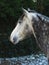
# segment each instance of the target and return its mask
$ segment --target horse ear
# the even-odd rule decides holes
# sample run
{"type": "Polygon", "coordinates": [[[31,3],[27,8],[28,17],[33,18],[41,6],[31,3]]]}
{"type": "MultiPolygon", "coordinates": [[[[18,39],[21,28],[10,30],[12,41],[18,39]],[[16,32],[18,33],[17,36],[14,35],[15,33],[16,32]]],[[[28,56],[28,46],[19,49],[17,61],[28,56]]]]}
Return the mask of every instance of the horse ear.
{"type": "Polygon", "coordinates": [[[28,7],[28,11],[31,11],[30,7],[29,9],[28,7]]]}
{"type": "Polygon", "coordinates": [[[22,8],[23,11],[26,16],[29,12],[26,10],[27,9],[22,8]]]}

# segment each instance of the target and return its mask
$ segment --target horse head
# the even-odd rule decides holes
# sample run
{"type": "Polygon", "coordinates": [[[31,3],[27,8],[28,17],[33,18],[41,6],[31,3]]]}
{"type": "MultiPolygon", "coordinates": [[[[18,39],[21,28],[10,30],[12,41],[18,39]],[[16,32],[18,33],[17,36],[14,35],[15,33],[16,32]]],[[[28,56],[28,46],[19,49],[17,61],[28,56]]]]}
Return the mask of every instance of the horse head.
{"type": "Polygon", "coordinates": [[[31,34],[33,33],[35,37],[33,26],[34,21],[34,17],[37,21],[38,19],[35,12],[33,10],[33,12],[29,9],[27,9],[29,10],[23,9],[23,13],[21,17],[19,18],[16,26],[12,32],[10,36],[10,39],[12,43],[16,44],[20,41],[21,41],[26,38],[31,34]]]}

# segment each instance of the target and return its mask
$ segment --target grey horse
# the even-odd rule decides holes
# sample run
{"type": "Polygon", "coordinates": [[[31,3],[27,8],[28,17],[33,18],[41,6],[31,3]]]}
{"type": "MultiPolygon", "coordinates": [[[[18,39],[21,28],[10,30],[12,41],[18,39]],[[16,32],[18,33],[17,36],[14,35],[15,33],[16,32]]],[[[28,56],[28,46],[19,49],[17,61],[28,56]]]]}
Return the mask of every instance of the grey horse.
{"type": "Polygon", "coordinates": [[[10,36],[10,41],[14,44],[16,44],[29,36],[29,35],[33,34],[35,38],[38,45],[41,49],[46,55],[49,59],[49,17],[43,15],[33,10],[27,9],[29,10],[23,9],[23,13],[21,17],[19,18],[16,26],[12,32],[10,36]]]}

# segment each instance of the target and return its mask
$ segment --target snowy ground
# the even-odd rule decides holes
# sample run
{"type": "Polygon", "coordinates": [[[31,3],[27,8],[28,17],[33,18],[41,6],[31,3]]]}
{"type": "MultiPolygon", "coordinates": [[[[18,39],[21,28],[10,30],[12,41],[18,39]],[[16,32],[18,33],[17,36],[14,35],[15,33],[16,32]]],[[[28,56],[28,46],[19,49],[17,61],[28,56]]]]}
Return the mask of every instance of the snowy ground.
{"type": "Polygon", "coordinates": [[[20,57],[7,58],[0,58],[0,65],[48,65],[48,59],[43,55],[45,54],[41,54],[37,55],[31,55],[20,57]]]}

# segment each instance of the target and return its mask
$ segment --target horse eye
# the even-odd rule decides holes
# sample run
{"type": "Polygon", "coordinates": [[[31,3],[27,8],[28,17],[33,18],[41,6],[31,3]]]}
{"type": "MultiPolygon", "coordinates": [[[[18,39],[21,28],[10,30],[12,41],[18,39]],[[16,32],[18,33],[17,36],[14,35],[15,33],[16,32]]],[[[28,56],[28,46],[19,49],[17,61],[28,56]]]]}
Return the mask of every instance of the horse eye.
{"type": "Polygon", "coordinates": [[[23,21],[19,21],[20,25],[22,22],[23,21]]]}

